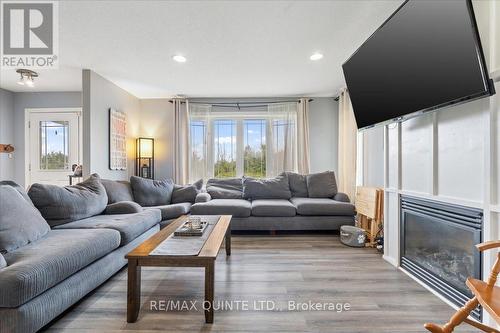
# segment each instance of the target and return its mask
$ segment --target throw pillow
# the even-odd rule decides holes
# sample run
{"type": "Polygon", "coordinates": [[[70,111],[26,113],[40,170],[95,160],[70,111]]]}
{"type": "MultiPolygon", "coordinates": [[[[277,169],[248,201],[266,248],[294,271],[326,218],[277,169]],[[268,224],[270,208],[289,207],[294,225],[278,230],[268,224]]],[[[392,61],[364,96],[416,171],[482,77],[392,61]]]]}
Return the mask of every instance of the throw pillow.
{"type": "Polygon", "coordinates": [[[98,175],[93,173],[87,180],[75,185],[62,187],[54,185],[42,184],[33,184],[28,192],[28,194],[36,207],[51,226],[55,226],[82,219],[100,214],[105,210],[108,200],[105,188],[104,188],[98,175]]]}
{"type": "Polygon", "coordinates": [[[108,204],[124,201],[134,201],[133,195],[130,183],[127,181],[116,181],[112,180],[102,179],[101,182],[105,189],[108,197],[108,204]]]}
{"type": "Polygon", "coordinates": [[[309,197],[314,198],[330,198],[334,197],[337,192],[337,185],[335,175],[333,171],[328,171],[320,173],[310,174],[306,176],[308,192],[309,197]]]}
{"type": "Polygon", "coordinates": [[[206,187],[206,190],[210,195],[212,199],[239,199],[243,198],[243,186],[241,178],[233,178],[217,179],[213,178],[208,180],[206,187]]]}
{"type": "Polygon", "coordinates": [[[201,190],[203,185],[203,178],[194,183],[183,186],[181,185],[175,185],[172,195],[171,203],[175,204],[176,203],[181,203],[185,202],[194,203],[197,195],[201,190]]]}
{"type": "Polygon", "coordinates": [[[292,196],[289,186],[288,177],[283,174],[274,178],[266,179],[257,179],[246,177],[243,180],[243,188],[244,198],[252,200],[261,199],[290,199],[292,196]]]}
{"type": "Polygon", "coordinates": [[[0,253],[9,252],[26,245],[39,239],[46,235],[51,229],[40,213],[33,205],[23,198],[17,190],[10,186],[4,185],[0,187],[0,253]]]}
{"type": "Polygon", "coordinates": [[[171,203],[171,199],[174,186],[173,181],[169,179],[165,180],[158,181],[158,180],[147,179],[135,176],[131,176],[130,181],[135,201],[144,207],[152,206],[156,206],[167,205],[171,203]]]}
{"type": "Polygon", "coordinates": [[[288,179],[291,192],[293,197],[308,197],[308,191],[307,186],[306,175],[302,175],[297,173],[291,172],[287,172],[283,174],[286,174],[288,177],[288,179]]]}

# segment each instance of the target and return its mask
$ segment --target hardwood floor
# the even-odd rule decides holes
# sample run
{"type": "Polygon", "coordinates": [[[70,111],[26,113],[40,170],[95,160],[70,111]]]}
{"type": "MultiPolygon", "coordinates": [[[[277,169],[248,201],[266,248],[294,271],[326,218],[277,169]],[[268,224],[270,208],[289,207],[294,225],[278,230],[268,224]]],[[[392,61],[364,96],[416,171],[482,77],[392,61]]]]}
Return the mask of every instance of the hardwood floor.
{"type": "MultiPolygon", "coordinates": [[[[227,257],[221,251],[215,265],[215,299],[221,301],[240,301],[240,308],[245,301],[251,310],[215,311],[215,324],[205,324],[202,306],[203,294],[203,268],[154,268],[146,267],[142,269],[142,305],[137,323],[126,323],[127,272],[125,268],[46,328],[48,332],[260,332],[310,332],[381,333],[424,332],[423,324],[428,321],[444,323],[455,311],[404,274],[383,260],[375,249],[356,249],[343,246],[335,235],[232,236],[232,257],[227,257]],[[350,311],[289,311],[288,301],[303,302],[350,303],[350,311]],[[171,301],[196,301],[197,310],[163,311],[150,310],[151,301],[171,301]],[[254,305],[254,301],[272,301],[269,306],[281,307],[282,311],[260,311],[254,305]]],[[[467,329],[461,328],[456,332],[473,332],[467,329]]]]}

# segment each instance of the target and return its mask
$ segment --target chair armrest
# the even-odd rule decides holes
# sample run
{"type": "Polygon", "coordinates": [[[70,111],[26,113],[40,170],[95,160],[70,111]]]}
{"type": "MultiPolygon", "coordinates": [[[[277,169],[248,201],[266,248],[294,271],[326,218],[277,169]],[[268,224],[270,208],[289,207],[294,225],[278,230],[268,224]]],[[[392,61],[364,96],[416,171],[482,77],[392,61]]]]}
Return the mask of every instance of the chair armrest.
{"type": "Polygon", "coordinates": [[[496,241],[490,241],[478,244],[475,246],[477,247],[479,251],[483,251],[495,248],[500,248],[500,240],[496,241]]]}
{"type": "Polygon", "coordinates": [[[0,254],[0,269],[5,268],[3,267],[7,267],[7,263],[5,259],[1,253],[0,254]]]}
{"type": "Polygon", "coordinates": [[[347,194],[340,192],[338,192],[333,198],[334,200],[342,202],[346,202],[349,203],[350,201],[349,196],[347,194]]]}
{"type": "Polygon", "coordinates": [[[138,203],[130,201],[120,201],[122,202],[118,202],[111,204],[107,205],[106,210],[105,208],[104,214],[108,215],[121,214],[129,214],[138,213],[142,211],[143,211],[143,209],[138,203]]]}
{"type": "Polygon", "coordinates": [[[202,203],[207,202],[211,200],[211,197],[209,193],[205,192],[200,192],[202,193],[198,193],[195,199],[195,203],[202,203]]]}

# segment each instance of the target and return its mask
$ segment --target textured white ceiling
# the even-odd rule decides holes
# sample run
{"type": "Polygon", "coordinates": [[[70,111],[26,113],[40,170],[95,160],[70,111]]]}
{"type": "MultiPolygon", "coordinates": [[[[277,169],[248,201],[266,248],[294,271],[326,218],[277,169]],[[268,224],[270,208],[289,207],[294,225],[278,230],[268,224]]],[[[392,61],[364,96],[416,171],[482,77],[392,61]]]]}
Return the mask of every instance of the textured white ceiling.
{"type": "MultiPolygon", "coordinates": [[[[401,4],[402,0],[382,1],[347,1],[60,1],[60,70],[44,70],[36,82],[35,91],[72,91],[81,89],[81,68],[91,69],[140,98],[170,97],[174,95],[184,95],[196,97],[255,97],[304,95],[311,96],[334,96],[344,83],[341,65],[378,26],[401,4]],[[325,58],[316,62],[309,61],[309,56],[316,51],[323,53],[325,58]],[[187,57],[187,63],[175,63],[170,57],[178,53],[187,57]]],[[[18,76],[13,70],[1,70],[0,86],[13,91],[24,91],[30,89],[16,84],[18,76]]]]}

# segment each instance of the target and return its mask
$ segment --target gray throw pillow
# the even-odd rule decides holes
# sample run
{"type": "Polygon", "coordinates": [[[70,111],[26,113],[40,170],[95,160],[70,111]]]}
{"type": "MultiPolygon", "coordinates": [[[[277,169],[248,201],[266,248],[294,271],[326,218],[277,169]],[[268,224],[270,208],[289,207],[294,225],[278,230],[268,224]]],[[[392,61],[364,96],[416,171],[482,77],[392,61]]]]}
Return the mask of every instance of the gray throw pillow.
{"type": "Polygon", "coordinates": [[[284,173],[288,176],[289,186],[293,197],[308,197],[308,191],[307,186],[306,175],[302,175],[297,173],[291,172],[284,173]]]}
{"type": "Polygon", "coordinates": [[[246,177],[243,180],[243,186],[244,198],[253,200],[260,199],[290,199],[292,196],[289,186],[288,179],[286,175],[282,174],[274,178],[264,179],[257,179],[246,177]]]}
{"type": "Polygon", "coordinates": [[[23,187],[13,181],[7,180],[3,181],[0,181],[0,186],[3,185],[7,185],[12,187],[18,191],[23,197],[23,198],[31,204],[34,205],[23,187]]]}
{"type": "Polygon", "coordinates": [[[191,184],[185,185],[186,186],[179,185],[175,185],[172,195],[171,203],[175,204],[178,203],[185,203],[183,202],[195,203],[196,197],[201,190],[203,185],[203,178],[191,184]]]}
{"type": "Polygon", "coordinates": [[[7,267],[7,263],[5,259],[1,253],[0,254],[0,269],[5,268],[3,267],[7,267]]]}
{"type": "Polygon", "coordinates": [[[131,176],[130,181],[135,201],[144,207],[153,206],[167,205],[171,203],[171,199],[174,186],[173,181],[169,179],[165,180],[158,181],[158,180],[147,179],[135,176],[131,176]]]}
{"type": "Polygon", "coordinates": [[[100,214],[105,210],[108,200],[105,188],[104,188],[98,175],[93,173],[87,180],[75,185],[62,187],[54,185],[40,184],[33,184],[29,189],[28,194],[36,207],[51,226],[55,226],[82,219],[100,214]]]}
{"type": "Polygon", "coordinates": [[[243,198],[243,186],[241,178],[231,178],[219,179],[213,178],[208,180],[206,187],[206,190],[210,195],[212,199],[239,199],[243,198]]]}
{"type": "Polygon", "coordinates": [[[330,198],[334,197],[337,192],[337,185],[335,175],[333,171],[327,171],[320,173],[310,174],[306,176],[308,192],[310,198],[330,198]]]}
{"type": "Polygon", "coordinates": [[[126,181],[116,181],[112,180],[102,179],[101,182],[105,189],[108,197],[108,204],[124,201],[134,201],[133,195],[131,187],[130,182],[126,181]]]}
{"type": "Polygon", "coordinates": [[[0,253],[9,252],[35,241],[47,234],[51,229],[40,213],[33,205],[23,198],[17,190],[10,186],[0,186],[0,253]]]}
{"type": "Polygon", "coordinates": [[[143,211],[143,209],[138,203],[131,201],[120,201],[122,202],[118,202],[107,205],[104,214],[108,215],[121,214],[129,214],[138,213],[143,211]]]}

